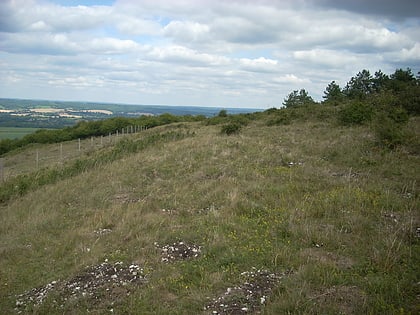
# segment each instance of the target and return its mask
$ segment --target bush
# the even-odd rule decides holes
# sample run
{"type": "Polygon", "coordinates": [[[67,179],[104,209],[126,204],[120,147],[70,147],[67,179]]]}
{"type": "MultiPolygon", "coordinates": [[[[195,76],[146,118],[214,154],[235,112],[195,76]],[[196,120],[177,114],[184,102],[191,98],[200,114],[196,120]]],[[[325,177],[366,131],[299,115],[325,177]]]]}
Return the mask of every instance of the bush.
{"type": "Polygon", "coordinates": [[[228,110],[223,109],[219,111],[221,112],[218,113],[218,117],[227,117],[228,116],[227,111],[228,110]]]}
{"type": "Polygon", "coordinates": [[[224,123],[228,121],[228,117],[215,116],[210,118],[209,118],[205,120],[205,125],[216,125],[224,123]]]}
{"type": "Polygon", "coordinates": [[[372,121],[373,116],[374,112],[372,106],[363,102],[353,102],[346,105],[339,113],[339,120],[342,124],[347,125],[358,125],[368,122],[372,121]]]}
{"type": "Polygon", "coordinates": [[[375,133],[380,145],[384,146],[390,149],[394,149],[399,146],[407,142],[410,137],[409,132],[406,127],[409,117],[407,111],[401,108],[395,107],[389,107],[388,109],[377,113],[373,127],[375,133]]]}
{"type": "Polygon", "coordinates": [[[290,111],[292,110],[282,109],[272,114],[273,118],[268,121],[267,124],[268,126],[281,125],[287,125],[291,123],[294,117],[293,114],[294,112],[290,111]]]}
{"type": "Polygon", "coordinates": [[[230,135],[234,134],[238,134],[240,131],[242,127],[242,126],[240,123],[236,122],[232,122],[228,124],[222,126],[221,131],[222,134],[230,135]]]}
{"type": "Polygon", "coordinates": [[[397,123],[390,118],[385,115],[381,114],[382,115],[378,115],[377,119],[374,125],[374,129],[375,133],[380,145],[381,145],[390,149],[394,149],[399,146],[405,143],[409,136],[407,131],[404,125],[397,123]]]}
{"type": "Polygon", "coordinates": [[[406,110],[402,108],[398,107],[390,107],[386,112],[388,117],[394,122],[398,124],[405,124],[408,122],[409,118],[409,116],[406,110]]]}

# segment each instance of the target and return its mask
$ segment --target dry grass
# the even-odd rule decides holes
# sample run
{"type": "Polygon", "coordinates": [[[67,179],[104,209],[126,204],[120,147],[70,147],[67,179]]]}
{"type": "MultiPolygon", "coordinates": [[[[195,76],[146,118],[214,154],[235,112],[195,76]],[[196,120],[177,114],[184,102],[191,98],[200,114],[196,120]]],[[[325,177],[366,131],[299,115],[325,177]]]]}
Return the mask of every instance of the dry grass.
{"type": "MultiPolygon", "coordinates": [[[[112,308],[115,313],[166,314],[198,314],[209,301],[240,281],[240,273],[256,268],[263,268],[277,273],[292,270],[292,274],[280,282],[262,309],[263,314],[307,314],[414,313],[418,310],[419,240],[414,233],[420,222],[418,210],[418,156],[403,151],[389,152],[378,150],[367,127],[341,128],[327,122],[312,121],[269,127],[261,119],[246,126],[237,136],[220,135],[220,126],[204,126],[198,123],[168,126],[146,131],[157,133],[186,127],[195,136],[158,144],[73,177],[39,188],[1,206],[2,227],[0,231],[0,309],[13,314],[16,295],[58,279],[70,279],[86,267],[105,261],[135,263],[150,271],[149,282],[116,301],[112,308]],[[197,258],[167,264],[161,263],[161,253],[155,244],[172,244],[179,241],[200,245],[203,253],[197,258]]],[[[68,303],[65,313],[110,313],[110,305],[99,304],[68,303]]],[[[58,314],[64,311],[55,307],[51,297],[43,305],[27,312],[58,314]]]]}

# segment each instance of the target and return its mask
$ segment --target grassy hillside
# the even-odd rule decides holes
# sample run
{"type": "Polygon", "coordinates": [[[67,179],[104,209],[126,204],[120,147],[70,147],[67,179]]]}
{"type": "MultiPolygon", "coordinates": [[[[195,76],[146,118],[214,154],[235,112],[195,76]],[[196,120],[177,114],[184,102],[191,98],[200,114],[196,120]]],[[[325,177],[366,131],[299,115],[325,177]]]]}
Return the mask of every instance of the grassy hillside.
{"type": "Polygon", "coordinates": [[[133,135],[124,142],[50,168],[27,174],[28,183],[22,190],[16,177],[13,186],[3,183],[4,200],[0,207],[0,313],[61,314],[236,314],[414,314],[419,312],[420,272],[419,157],[418,153],[419,119],[411,118],[409,125],[417,142],[390,150],[378,146],[375,136],[368,126],[340,126],[324,109],[284,124],[274,111],[257,115],[233,135],[221,134],[221,124],[194,122],[170,124],[133,135]]]}

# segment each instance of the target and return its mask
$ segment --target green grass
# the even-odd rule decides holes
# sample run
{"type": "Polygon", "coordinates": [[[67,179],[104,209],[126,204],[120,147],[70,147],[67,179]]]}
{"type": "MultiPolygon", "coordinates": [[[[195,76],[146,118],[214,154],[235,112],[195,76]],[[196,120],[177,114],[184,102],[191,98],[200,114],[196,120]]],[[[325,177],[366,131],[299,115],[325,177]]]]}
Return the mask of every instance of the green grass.
{"type": "Polygon", "coordinates": [[[23,137],[28,134],[32,133],[39,129],[35,128],[32,128],[16,127],[0,127],[0,140],[5,139],[18,139],[23,137]]]}
{"type": "MultiPolygon", "coordinates": [[[[94,163],[79,173],[39,185],[1,205],[0,254],[0,309],[4,313],[14,313],[16,295],[58,279],[68,279],[78,274],[86,266],[101,263],[105,260],[134,262],[150,270],[149,283],[120,298],[111,307],[116,314],[206,314],[202,309],[208,302],[239,282],[241,273],[255,268],[265,268],[273,272],[293,271],[274,289],[262,314],[414,314],[418,312],[420,241],[414,230],[420,226],[418,190],[419,174],[419,157],[407,148],[391,151],[378,148],[370,128],[363,126],[339,127],[333,121],[312,119],[268,126],[271,117],[262,116],[242,127],[240,133],[228,136],[220,133],[220,126],[197,123],[176,124],[157,128],[133,136],[118,156],[100,163],[94,163]],[[181,240],[202,246],[202,255],[197,258],[168,264],[161,263],[160,254],[154,243],[169,244],[181,240]],[[135,144],[169,132],[190,134],[186,137],[170,137],[139,148],[135,144]],[[110,227],[111,233],[98,237],[93,231],[110,227]]],[[[69,301],[62,308],[56,307],[51,296],[44,304],[27,312],[37,314],[59,314],[110,313],[110,304],[69,301]]],[[[118,149],[112,145],[78,159],[99,159],[118,149]]],[[[414,119],[411,123],[414,131],[419,121],[414,119]]],[[[20,156],[28,150],[14,153],[20,156]]]]}

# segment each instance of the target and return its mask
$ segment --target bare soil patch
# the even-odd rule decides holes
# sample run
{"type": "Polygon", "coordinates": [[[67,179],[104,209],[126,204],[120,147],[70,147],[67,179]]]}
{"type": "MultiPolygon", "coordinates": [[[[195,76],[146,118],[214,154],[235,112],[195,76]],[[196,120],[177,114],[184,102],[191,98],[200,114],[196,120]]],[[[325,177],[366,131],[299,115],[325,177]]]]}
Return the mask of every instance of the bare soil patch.
{"type": "Polygon", "coordinates": [[[119,299],[130,294],[131,290],[136,286],[144,284],[147,280],[144,270],[136,264],[126,265],[122,262],[118,262],[111,264],[106,261],[100,264],[88,267],[79,274],[66,281],[53,281],[42,287],[35,288],[17,296],[15,309],[19,314],[32,307],[41,305],[47,298],[50,294],[54,293],[54,302],[57,306],[62,307],[69,301],[76,301],[79,299],[88,299],[90,303],[95,304],[105,301],[111,305],[119,299]]]}
{"type": "Polygon", "coordinates": [[[261,270],[254,268],[252,270],[241,274],[243,281],[241,284],[233,287],[228,287],[224,293],[213,299],[211,303],[205,306],[205,310],[210,314],[218,315],[227,314],[237,315],[244,314],[258,313],[266,303],[272,291],[283,277],[287,276],[291,272],[285,272],[281,274],[272,273],[266,270],[261,270]]]}
{"type": "Polygon", "coordinates": [[[121,193],[113,196],[112,201],[115,203],[127,204],[132,203],[137,203],[142,201],[142,199],[140,198],[134,197],[130,194],[126,193],[121,193]]]}
{"type": "Polygon", "coordinates": [[[201,253],[201,246],[194,244],[189,244],[180,240],[179,242],[174,242],[173,244],[169,244],[161,246],[157,243],[154,245],[161,250],[161,262],[173,262],[175,261],[198,257],[201,253]]]}

